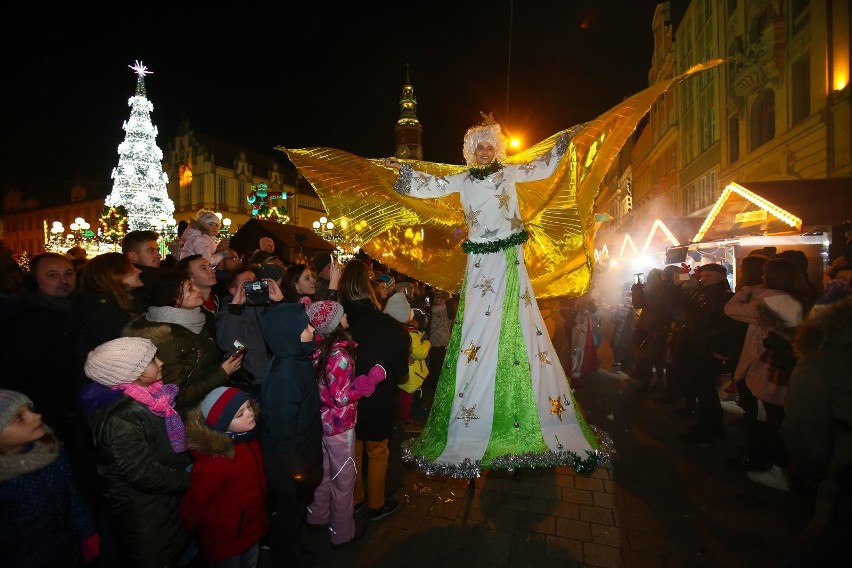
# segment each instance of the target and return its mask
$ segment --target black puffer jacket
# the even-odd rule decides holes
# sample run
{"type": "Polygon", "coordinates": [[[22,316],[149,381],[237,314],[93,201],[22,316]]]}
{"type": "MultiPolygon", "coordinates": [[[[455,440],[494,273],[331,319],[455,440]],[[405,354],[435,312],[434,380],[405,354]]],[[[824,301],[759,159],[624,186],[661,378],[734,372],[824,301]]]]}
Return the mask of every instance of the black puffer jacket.
{"type": "Polygon", "coordinates": [[[109,394],[101,396],[102,404],[91,394],[92,390],[110,390],[93,383],[85,388],[94,407],[90,408],[95,443],[98,451],[98,471],[103,483],[103,491],[109,512],[111,532],[116,541],[124,567],[164,566],[174,561],[187,544],[189,538],[182,528],[179,512],[180,501],[189,484],[190,477],[186,469],[192,461],[187,452],[175,453],[170,444],[164,419],[153,414],[142,404],[128,397],[123,397],[116,402],[109,402],[109,394]]]}
{"type": "Polygon", "coordinates": [[[407,380],[409,370],[408,359],[411,343],[410,335],[399,323],[390,316],[378,310],[372,302],[367,299],[342,303],[350,325],[349,330],[357,344],[354,376],[364,375],[376,364],[383,365],[387,374],[387,380],[380,382],[372,395],[360,399],[358,403],[358,419],[356,425],[356,436],[359,440],[370,441],[380,441],[390,438],[398,406],[398,382],[407,380]]]}
{"type": "Polygon", "coordinates": [[[273,354],[268,373],[262,384],[260,432],[269,489],[276,494],[296,494],[298,485],[308,487],[316,486],[322,478],[322,430],[320,401],[316,375],[309,356],[315,348],[315,341],[302,342],[300,335],[310,322],[302,304],[282,303],[267,313],[261,321],[263,336],[273,354]]]}

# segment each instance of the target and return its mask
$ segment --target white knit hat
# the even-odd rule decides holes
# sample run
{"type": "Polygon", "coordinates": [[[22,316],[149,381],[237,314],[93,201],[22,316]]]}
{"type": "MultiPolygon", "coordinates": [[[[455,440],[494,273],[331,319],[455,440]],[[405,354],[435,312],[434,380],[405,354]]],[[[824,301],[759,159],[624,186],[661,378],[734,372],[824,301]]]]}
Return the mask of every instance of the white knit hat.
{"type": "Polygon", "coordinates": [[[107,386],[115,386],[135,382],[155,357],[158,348],[149,339],[138,337],[122,337],[107,342],[97,347],[88,354],[84,369],[85,373],[91,380],[107,386]]]}
{"type": "Polygon", "coordinates": [[[384,312],[392,317],[396,320],[402,323],[406,323],[410,321],[411,313],[411,307],[404,293],[402,292],[397,292],[389,298],[386,306],[384,312]]]}
{"type": "Polygon", "coordinates": [[[32,401],[25,395],[19,392],[11,390],[0,389],[0,430],[4,429],[17,411],[24,405],[32,406],[32,401]]]}

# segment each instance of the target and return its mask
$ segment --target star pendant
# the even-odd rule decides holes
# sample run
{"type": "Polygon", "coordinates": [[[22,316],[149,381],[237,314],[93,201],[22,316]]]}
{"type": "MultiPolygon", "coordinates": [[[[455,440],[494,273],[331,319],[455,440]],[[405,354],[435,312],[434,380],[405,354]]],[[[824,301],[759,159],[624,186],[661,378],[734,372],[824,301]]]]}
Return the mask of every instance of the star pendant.
{"type": "Polygon", "coordinates": [[[465,425],[466,429],[469,426],[470,420],[475,420],[480,418],[474,413],[476,405],[471,406],[473,407],[467,408],[463,404],[461,410],[457,419],[465,421],[465,425]]]}
{"type": "Polygon", "coordinates": [[[565,410],[565,408],[562,404],[561,400],[557,397],[556,399],[548,397],[550,401],[551,405],[551,409],[550,414],[557,414],[561,423],[562,420],[562,414],[565,410]]]}
{"type": "Polygon", "coordinates": [[[540,349],[537,354],[538,357],[540,361],[540,364],[542,367],[546,364],[552,365],[551,361],[549,359],[548,351],[543,351],[543,353],[540,349]]]}

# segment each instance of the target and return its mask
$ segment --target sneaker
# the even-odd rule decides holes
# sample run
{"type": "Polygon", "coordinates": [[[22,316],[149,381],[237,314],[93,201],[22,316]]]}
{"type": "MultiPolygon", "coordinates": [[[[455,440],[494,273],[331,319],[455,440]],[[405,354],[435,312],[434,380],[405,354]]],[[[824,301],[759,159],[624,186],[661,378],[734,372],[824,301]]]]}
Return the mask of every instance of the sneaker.
{"type": "Polygon", "coordinates": [[[393,499],[386,499],[385,504],[379,509],[369,509],[369,517],[371,521],[378,521],[396,512],[400,507],[400,503],[393,499]]]}
{"type": "Polygon", "coordinates": [[[774,465],[763,471],[752,471],[747,473],[747,477],[754,482],[785,492],[790,492],[790,484],[782,468],[776,465],[774,465]]]}

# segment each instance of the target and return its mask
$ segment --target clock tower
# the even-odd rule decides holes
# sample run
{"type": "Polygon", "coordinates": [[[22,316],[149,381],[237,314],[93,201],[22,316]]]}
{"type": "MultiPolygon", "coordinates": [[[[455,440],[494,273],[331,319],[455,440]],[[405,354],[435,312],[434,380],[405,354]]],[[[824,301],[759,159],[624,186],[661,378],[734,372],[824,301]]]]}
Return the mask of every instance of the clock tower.
{"type": "Polygon", "coordinates": [[[421,141],[422,127],[416,115],[416,99],[410,77],[408,66],[406,64],[406,79],[400,99],[400,116],[395,127],[395,134],[396,148],[394,154],[395,158],[423,160],[421,141]]]}

